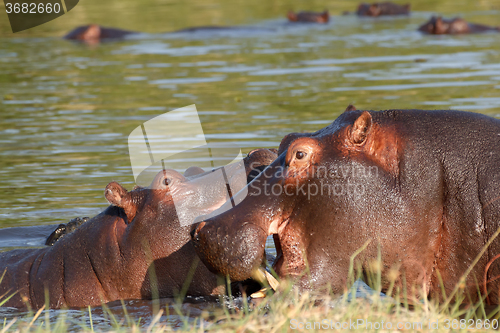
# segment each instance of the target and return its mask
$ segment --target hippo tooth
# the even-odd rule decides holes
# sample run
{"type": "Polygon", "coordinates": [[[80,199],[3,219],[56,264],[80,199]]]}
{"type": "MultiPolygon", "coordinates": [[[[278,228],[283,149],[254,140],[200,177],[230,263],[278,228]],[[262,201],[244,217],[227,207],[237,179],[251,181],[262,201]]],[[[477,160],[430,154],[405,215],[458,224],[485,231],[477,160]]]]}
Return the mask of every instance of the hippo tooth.
{"type": "Polygon", "coordinates": [[[266,294],[269,289],[270,288],[264,288],[250,295],[251,298],[265,298],[266,296],[266,294]]]}
{"type": "Polygon", "coordinates": [[[271,288],[275,291],[276,291],[279,285],[279,283],[277,279],[271,274],[267,271],[265,271],[265,274],[271,288]]]}

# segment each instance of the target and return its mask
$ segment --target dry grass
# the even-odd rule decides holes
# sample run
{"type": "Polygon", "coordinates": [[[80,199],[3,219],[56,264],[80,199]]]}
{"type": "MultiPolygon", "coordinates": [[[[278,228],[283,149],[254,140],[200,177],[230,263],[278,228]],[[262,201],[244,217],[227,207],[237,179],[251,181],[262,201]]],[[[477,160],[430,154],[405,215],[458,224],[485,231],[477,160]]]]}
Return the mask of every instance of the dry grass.
{"type": "MultiPolygon", "coordinates": [[[[4,320],[0,325],[0,333],[9,332],[92,332],[96,331],[117,332],[164,332],[169,331],[192,332],[273,332],[334,330],[332,331],[425,332],[471,331],[480,332],[499,328],[500,307],[486,307],[483,295],[476,304],[460,305],[465,298],[460,292],[460,283],[450,295],[443,295],[444,302],[438,303],[420,296],[421,300],[407,299],[407,292],[393,286],[399,274],[392,274],[393,278],[386,297],[380,294],[381,289],[380,254],[377,262],[373,262],[373,273],[366,276],[367,280],[374,291],[361,298],[353,297],[356,291],[352,289],[342,296],[334,295],[327,290],[320,295],[307,292],[300,293],[290,283],[282,282],[274,294],[268,293],[267,297],[253,300],[248,303],[246,298],[221,297],[219,306],[205,306],[203,311],[196,315],[190,314],[182,302],[183,297],[180,295],[176,303],[163,306],[156,300],[151,301],[154,314],[146,323],[135,315],[130,315],[124,302],[120,312],[110,310],[105,304],[101,310],[107,325],[96,327],[91,309],[79,312],[80,322],[76,323],[64,310],[40,310],[4,320]],[[172,325],[171,314],[177,318],[176,323],[172,325]]],[[[354,270],[356,256],[365,249],[368,243],[353,254],[349,271],[349,280],[354,281],[360,277],[360,267],[354,270]]],[[[461,278],[462,283],[485,250],[500,233],[500,228],[490,239],[469,269],[461,278]]],[[[7,300],[2,299],[0,306],[7,300]]]]}
{"type": "Polygon", "coordinates": [[[305,292],[301,294],[294,288],[281,285],[281,291],[262,299],[254,300],[248,304],[241,298],[225,298],[221,306],[210,312],[206,311],[195,317],[183,313],[181,302],[174,306],[175,313],[183,324],[172,326],[166,319],[171,313],[172,307],[162,308],[147,325],[141,325],[140,319],[129,316],[125,304],[122,315],[116,315],[107,310],[107,314],[109,325],[107,329],[94,329],[90,308],[86,316],[87,320],[76,327],[63,311],[50,312],[42,309],[35,313],[26,314],[24,318],[15,318],[7,320],[0,327],[0,332],[65,332],[69,331],[88,332],[100,331],[113,332],[163,332],[170,331],[193,332],[275,332],[298,331],[321,331],[325,330],[344,331],[412,332],[417,331],[426,332],[431,330],[435,332],[460,331],[486,331],[484,319],[489,319],[489,328],[498,327],[499,307],[487,310],[482,302],[466,308],[458,306],[447,307],[428,301],[417,302],[412,306],[405,305],[408,301],[397,296],[385,297],[376,292],[364,298],[356,298],[345,295],[340,297],[327,294],[320,296],[305,292]],[[49,316],[56,315],[56,319],[49,320],[49,316]],[[233,303],[240,302],[239,306],[233,303]]]}

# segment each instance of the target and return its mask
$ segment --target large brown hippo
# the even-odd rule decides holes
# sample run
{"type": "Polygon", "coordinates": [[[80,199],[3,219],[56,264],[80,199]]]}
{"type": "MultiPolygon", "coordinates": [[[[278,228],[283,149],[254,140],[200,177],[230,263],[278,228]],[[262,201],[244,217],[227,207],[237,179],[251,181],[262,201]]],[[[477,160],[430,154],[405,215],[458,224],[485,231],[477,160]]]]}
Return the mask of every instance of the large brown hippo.
{"type": "Polygon", "coordinates": [[[292,11],[287,12],[287,17],[290,22],[313,23],[328,23],[329,21],[329,12],[326,10],[322,12],[317,12],[303,11],[296,13],[292,11]]]}
{"type": "MultiPolygon", "coordinates": [[[[335,293],[342,293],[347,286],[351,256],[369,242],[366,248],[355,258],[354,269],[360,268],[363,273],[370,272],[380,253],[383,292],[389,287],[391,278],[397,278],[396,287],[405,288],[411,295],[413,286],[421,287],[430,298],[442,298],[441,281],[448,296],[500,225],[500,120],[480,114],[446,110],[427,111],[419,110],[361,111],[350,107],[330,125],[314,133],[289,134],[281,142],[278,158],[248,185],[248,194],[239,205],[219,215],[214,212],[192,228],[191,236],[201,260],[213,271],[239,281],[247,278],[263,260],[265,239],[269,235],[275,235],[278,258],[274,267],[279,277],[297,279],[298,287],[319,289],[329,284],[335,293]]],[[[500,251],[500,238],[496,238],[476,264],[461,287],[468,297],[465,302],[478,298],[478,290],[488,290],[491,302],[499,303],[500,263],[496,258],[500,251]]]]}
{"type": "MultiPolygon", "coordinates": [[[[50,308],[94,306],[120,299],[132,299],[173,296],[182,289],[185,283],[187,295],[207,295],[224,293],[224,286],[218,284],[216,275],[208,271],[198,260],[189,236],[190,226],[180,226],[173,200],[173,194],[185,204],[189,203],[208,213],[226,201],[228,193],[211,186],[199,186],[201,168],[189,168],[185,176],[173,170],[159,171],[149,188],[137,187],[129,192],[116,182],[109,183],[105,190],[105,197],[112,204],[106,210],[84,223],[73,232],[57,240],[52,247],[8,251],[0,254],[0,271],[7,270],[0,284],[0,295],[15,295],[3,306],[41,308],[45,303],[45,291],[47,288],[50,308]]],[[[254,177],[266,165],[270,164],[277,156],[272,150],[260,149],[251,152],[244,160],[247,176],[254,177]]]]}
{"type": "Polygon", "coordinates": [[[461,18],[454,18],[449,20],[438,17],[432,16],[430,20],[419,27],[418,30],[424,33],[429,34],[460,34],[479,33],[491,31],[497,32],[500,31],[500,27],[495,27],[479,24],[469,23],[461,18]]]}
{"type": "Polygon", "coordinates": [[[378,3],[371,3],[373,4],[361,3],[358,7],[356,14],[359,16],[369,16],[376,17],[380,16],[399,15],[409,15],[410,11],[410,4],[400,5],[390,2],[382,2],[378,3]]]}

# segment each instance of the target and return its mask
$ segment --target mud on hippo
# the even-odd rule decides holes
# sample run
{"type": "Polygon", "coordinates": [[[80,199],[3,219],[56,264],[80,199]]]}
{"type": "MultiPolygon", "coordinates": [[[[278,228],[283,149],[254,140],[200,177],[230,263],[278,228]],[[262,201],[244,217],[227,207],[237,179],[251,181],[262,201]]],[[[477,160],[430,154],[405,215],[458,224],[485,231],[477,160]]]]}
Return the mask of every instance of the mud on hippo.
{"type": "MultiPolygon", "coordinates": [[[[281,142],[278,158],[247,186],[248,194],[239,205],[218,215],[214,212],[192,228],[191,234],[197,253],[211,271],[239,280],[245,279],[261,264],[267,235],[274,235],[278,256],[274,269],[280,277],[295,280],[299,288],[320,290],[328,285],[338,294],[348,288],[350,259],[356,251],[369,244],[356,258],[354,265],[363,274],[369,273],[380,255],[382,291],[386,291],[393,280],[400,291],[406,290],[416,300],[422,295],[439,300],[443,298],[441,284],[448,296],[500,225],[500,120],[479,114],[457,111],[392,110],[382,111],[360,111],[351,106],[330,125],[314,133],[289,134],[281,142]]],[[[500,238],[496,238],[472,268],[461,288],[466,303],[478,299],[478,290],[493,303],[499,304],[500,264],[496,257],[500,252],[500,238]]]]}
{"type": "MultiPolygon", "coordinates": [[[[109,183],[105,190],[105,197],[112,204],[106,210],[84,223],[75,230],[56,241],[53,246],[39,249],[12,250],[0,254],[0,270],[6,274],[0,284],[0,295],[8,296],[14,294],[3,306],[41,308],[45,303],[45,290],[48,290],[50,308],[94,306],[120,299],[145,299],[174,296],[185,286],[187,295],[212,295],[224,293],[225,287],[218,282],[218,278],[200,263],[192,245],[189,241],[189,226],[181,226],[172,198],[174,193],[186,204],[190,203],[198,209],[208,212],[223,204],[227,198],[227,191],[215,191],[213,187],[206,187],[206,182],[199,182],[203,175],[201,168],[189,168],[184,175],[172,170],[159,171],[149,188],[137,187],[129,192],[116,182],[109,183]]],[[[244,160],[246,176],[251,179],[276,158],[276,152],[266,149],[253,150],[244,160]]],[[[245,186],[247,177],[243,177],[243,183],[240,188],[245,186]]]]}

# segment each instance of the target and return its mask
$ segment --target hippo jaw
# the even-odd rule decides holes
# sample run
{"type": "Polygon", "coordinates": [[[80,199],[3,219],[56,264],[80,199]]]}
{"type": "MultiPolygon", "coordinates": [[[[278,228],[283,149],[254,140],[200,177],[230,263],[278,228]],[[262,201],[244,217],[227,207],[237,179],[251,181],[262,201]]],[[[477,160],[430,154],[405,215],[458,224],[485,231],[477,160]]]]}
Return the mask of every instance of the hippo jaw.
{"type": "Polygon", "coordinates": [[[265,257],[265,245],[267,236],[267,232],[255,224],[244,222],[237,230],[240,237],[231,237],[227,235],[232,231],[227,231],[226,225],[218,225],[209,220],[201,223],[193,229],[192,236],[196,251],[209,270],[214,273],[229,277],[234,281],[242,281],[250,278],[255,270],[262,264],[265,257]],[[227,249],[231,249],[231,255],[227,255],[227,249]]]}

